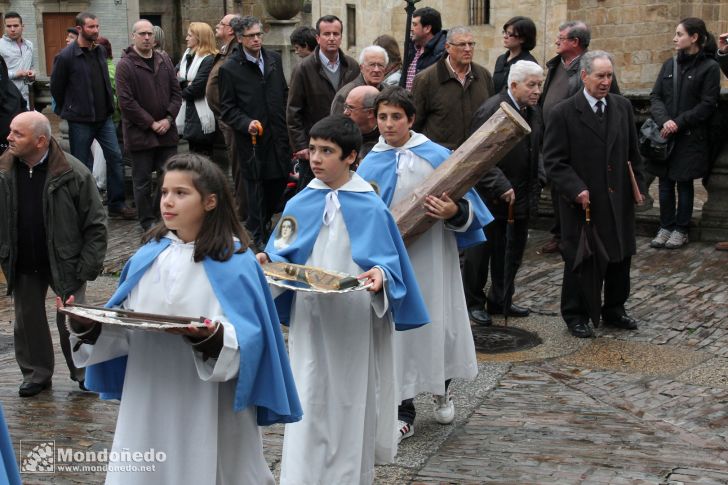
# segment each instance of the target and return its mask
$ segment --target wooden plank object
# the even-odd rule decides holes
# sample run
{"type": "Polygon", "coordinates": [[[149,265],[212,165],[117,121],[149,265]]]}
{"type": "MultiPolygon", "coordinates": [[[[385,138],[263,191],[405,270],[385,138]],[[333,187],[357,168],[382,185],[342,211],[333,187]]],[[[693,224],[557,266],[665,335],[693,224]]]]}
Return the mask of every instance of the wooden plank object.
{"type": "Polygon", "coordinates": [[[298,282],[307,284],[313,288],[328,290],[343,290],[349,288],[353,288],[359,286],[359,282],[354,276],[343,276],[337,273],[313,267],[289,263],[277,263],[271,262],[262,266],[264,273],[268,276],[272,278],[298,282]]]}
{"type": "Polygon", "coordinates": [[[453,200],[458,200],[470,189],[514,147],[523,137],[528,135],[531,131],[527,123],[516,110],[503,101],[499,109],[443,163],[408,197],[391,209],[405,244],[409,244],[433,225],[437,220],[426,215],[423,206],[427,195],[440,195],[446,191],[453,200]]]}

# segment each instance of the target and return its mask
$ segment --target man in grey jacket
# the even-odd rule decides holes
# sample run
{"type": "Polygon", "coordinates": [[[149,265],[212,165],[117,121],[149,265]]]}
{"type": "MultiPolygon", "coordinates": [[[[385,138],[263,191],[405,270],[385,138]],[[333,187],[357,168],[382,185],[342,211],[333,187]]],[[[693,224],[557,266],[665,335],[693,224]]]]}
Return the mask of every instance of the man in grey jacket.
{"type": "MultiPolygon", "coordinates": [[[[52,137],[49,120],[39,112],[31,111],[17,115],[10,124],[9,148],[0,158],[0,262],[7,281],[8,294],[13,295],[15,311],[14,338],[16,358],[24,378],[18,392],[21,397],[34,396],[50,386],[54,368],[54,352],[45,309],[45,299],[49,285],[63,301],[74,295],[76,302],[84,302],[86,281],[95,279],[102,269],[107,243],[106,215],[92,174],[79,160],[64,152],[52,137]]],[[[74,367],[65,321],[62,315],[57,314],[56,319],[62,350],[72,378],[84,390],[84,370],[74,367]]]]}

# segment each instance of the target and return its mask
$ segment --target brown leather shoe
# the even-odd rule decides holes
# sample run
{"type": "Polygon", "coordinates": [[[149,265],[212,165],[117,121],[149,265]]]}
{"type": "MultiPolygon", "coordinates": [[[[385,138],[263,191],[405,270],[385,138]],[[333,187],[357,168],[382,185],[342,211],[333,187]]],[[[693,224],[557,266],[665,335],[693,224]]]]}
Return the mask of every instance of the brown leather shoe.
{"type": "Polygon", "coordinates": [[[135,220],[137,216],[137,212],[135,209],[127,207],[123,207],[117,210],[113,210],[109,209],[108,214],[110,218],[128,220],[135,220]]]}
{"type": "Polygon", "coordinates": [[[552,237],[541,249],[540,252],[547,254],[554,253],[558,253],[559,249],[560,239],[556,237],[552,237]]]}
{"type": "Polygon", "coordinates": [[[728,241],[723,241],[725,242],[720,242],[716,243],[715,248],[716,250],[721,251],[728,251],[728,241]]]}

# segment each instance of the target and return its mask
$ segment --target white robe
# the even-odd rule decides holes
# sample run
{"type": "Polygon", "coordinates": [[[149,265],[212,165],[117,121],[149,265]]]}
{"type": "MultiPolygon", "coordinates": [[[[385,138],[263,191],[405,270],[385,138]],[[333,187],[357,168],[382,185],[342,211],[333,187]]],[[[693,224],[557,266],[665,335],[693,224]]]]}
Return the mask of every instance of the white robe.
{"type": "MultiPolygon", "coordinates": [[[[145,484],[153,485],[206,484],[274,484],[273,477],[264,458],[260,431],[257,425],[255,407],[249,407],[237,413],[232,409],[240,360],[235,328],[224,319],[221,306],[212,289],[202,264],[193,262],[194,243],[185,244],[170,233],[173,242],[155,260],[126,299],[123,307],[138,311],[183,316],[203,316],[222,321],[224,326],[224,346],[218,358],[205,361],[183,337],[170,334],[128,330],[110,326],[104,327],[95,345],[84,344],[73,354],[76,366],[86,366],[128,354],[128,361],[112,451],[145,451],[152,449],[167,454],[164,461],[151,463],[128,461],[110,462],[105,483],[122,485],[145,484]],[[154,465],[154,472],[114,471],[112,467],[154,465]]],[[[72,335],[72,347],[78,339],[72,335]]]]}
{"type": "MultiPolygon", "coordinates": [[[[399,400],[412,398],[423,391],[444,396],[446,379],[457,378],[473,379],[478,375],[477,362],[460,270],[457,244],[453,231],[465,231],[472,220],[472,213],[465,225],[454,229],[440,220],[408,247],[408,252],[419,285],[431,319],[430,324],[405,332],[397,332],[394,339],[395,349],[395,364],[399,400]]],[[[400,155],[400,167],[391,207],[410,196],[434,170],[429,162],[409,151],[400,155]]]]}
{"type": "MultiPolygon", "coordinates": [[[[285,485],[324,485],[371,484],[374,479],[374,464],[392,462],[396,448],[395,420],[396,416],[392,337],[394,330],[384,289],[374,297],[367,291],[330,295],[296,292],[292,309],[288,343],[291,364],[304,414],[303,421],[286,425],[284,440],[280,484],[285,485]]],[[[339,209],[329,225],[323,224],[306,264],[358,276],[363,270],[352,260],[350,240],[342,214],[339,209]]],[[[338,190],[370,191],[371,187],[357,176],[338,190]]],[[[308,187],[327,188],[321,181],[315,180],[308,187]]]]}

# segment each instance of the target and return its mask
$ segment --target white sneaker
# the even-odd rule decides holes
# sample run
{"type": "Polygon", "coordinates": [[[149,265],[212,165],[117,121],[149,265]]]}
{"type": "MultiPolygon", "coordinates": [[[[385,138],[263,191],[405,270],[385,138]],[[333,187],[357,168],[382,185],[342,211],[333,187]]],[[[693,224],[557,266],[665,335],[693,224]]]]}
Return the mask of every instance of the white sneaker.
{"type": "Polygon", "coordinates": [[[675,229],[670,236],[664,247],[668,249],[676,249],[681,247],[688,243],[688,237],[687,233],[683,233],[675,229]]]}
{"type": "Polygon", "coordinates": [[[660,228],[657,234],[654,239],[650,243],[651,248],[663,248],[671,236],[672,232],[664,228],[660,228]]]}
{"type": "Polygon", "coordinates": [[[449,424],[453,422],[455,415],[455,410],[449,388],[444,396],[437,395],[433,395],[434,410],[436,421],[441,424],[449,424]]]}
{"type": "Polygon", "coordinates": [[[404,439],[411,437],[414,433],[414,425],[398,419],[398,444],[404,439]]]}

